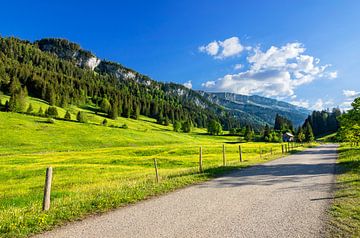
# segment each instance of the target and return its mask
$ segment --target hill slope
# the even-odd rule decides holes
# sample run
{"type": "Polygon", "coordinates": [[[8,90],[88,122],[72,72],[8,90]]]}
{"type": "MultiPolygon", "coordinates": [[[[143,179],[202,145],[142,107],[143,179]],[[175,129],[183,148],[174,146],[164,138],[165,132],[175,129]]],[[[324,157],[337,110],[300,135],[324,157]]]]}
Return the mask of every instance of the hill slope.
{"type": "Polygon", "coordinates": [[[225,130],[241,125],[250,124],[256,129],[266,124],[272,125],[277,113],[290,119],[297,125],[301,123],[307,115],[307,111],[289,104],[271,99],[255,96],[251,97],[233,94],[221,93],[208,93],[192,90],[178,84],[158,82],[144,75],[117,63],[99,59],[90,51],[82,49],[79,45],[64,39],[43,39],[33,43],[13,38],[0,38],[0,90],[10,94],[11,85],[18,80],[21,85],[25,85],[30,95],[47,101],[54,105],[65,107],[69,104],[80,105],[85,103],[94,104],[99,112],[108,113],[110,118],[119,116],[137,118],[140,114],[156,119],[161,124],[174,120],[188,121],[198,128],[206,127],[209,120],[214,119],[220,121],[225,130]],[[108,100],[110,105],[107,110],[101,107],[108,100]]]}

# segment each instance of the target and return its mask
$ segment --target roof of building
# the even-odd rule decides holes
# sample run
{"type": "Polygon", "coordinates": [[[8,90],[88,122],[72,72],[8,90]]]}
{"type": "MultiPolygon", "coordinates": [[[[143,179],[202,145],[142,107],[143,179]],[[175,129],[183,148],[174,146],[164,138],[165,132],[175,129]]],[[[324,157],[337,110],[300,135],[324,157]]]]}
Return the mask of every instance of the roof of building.
{"type": "Polygon", "coordinates": [[[287,132],[284,134],[290,137],[294,137],[294,135],[288,132],[287,132]]]}

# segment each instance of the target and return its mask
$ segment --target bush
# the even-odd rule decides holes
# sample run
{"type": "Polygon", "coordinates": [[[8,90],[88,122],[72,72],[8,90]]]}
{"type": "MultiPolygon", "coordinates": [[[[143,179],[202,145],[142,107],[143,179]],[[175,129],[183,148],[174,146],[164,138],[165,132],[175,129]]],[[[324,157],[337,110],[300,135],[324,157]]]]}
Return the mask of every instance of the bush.
{"type": "Polygon", "coordinates": [[[103,126],[107,126],[108,122],[107,119],[104,119],[102,123],[103,126]]]}
{"type": "Polygon", "coordinates": [[[45,115],[48,117],[55,118],[53,117],[58,117],[58,112],[56,107],[50,106],[52,107],[50,107],[46,110],[45,115]]]}
{"type": "Polygon", "coordinates": [[[80,111],[79,111],[77,115],[77,121],[81,123],[86,123],[87,122],[87,118],[84,112],[80,111]]]}
{"type": "Polygon", "coordinates": [[[189,121],[185,121],[184,123],[183,121],[181,128],[183,132],[188,133],[191,131],[192,127],[192,123],[189,121]]]}
{"type": "Polygon", "coordinates": [[[50,124],[54,124],[55,122],[56,121],[52,118],[48,118],[46,122],[50,124]]]}
{"type": "Polygon", "coordinates": [[[208,128],[207,129],[209,134],[214,135],[218,135],[222,133],[222,127],[220,123],[215,120],[211,120],[208,124],[208,128]]]}
{"type": "Polygon", "coordinates": [[[128,128],[127,124],[123,124],[121,127],[121,128],[125,129],[129,129],[128,128]]]}

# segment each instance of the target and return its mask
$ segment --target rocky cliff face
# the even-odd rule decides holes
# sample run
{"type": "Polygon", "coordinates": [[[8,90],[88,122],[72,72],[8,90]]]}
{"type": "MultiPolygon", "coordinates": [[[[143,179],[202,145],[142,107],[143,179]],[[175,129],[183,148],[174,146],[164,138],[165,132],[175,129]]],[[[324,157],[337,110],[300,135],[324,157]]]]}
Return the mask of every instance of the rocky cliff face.
{"type": "Polygon", "coordinates": [[[35,42],[42,51],[46,51],[52,53],[56,55],[60,58],[74,62],[78,66],[83,68],[87,67],[93,70],[100,64],[101,60],[99,59],[89,51],[84,50],[78,45],[67,40],[63,39],[59,39],[47,38],[48,39],[43,39],[35,42]]]}

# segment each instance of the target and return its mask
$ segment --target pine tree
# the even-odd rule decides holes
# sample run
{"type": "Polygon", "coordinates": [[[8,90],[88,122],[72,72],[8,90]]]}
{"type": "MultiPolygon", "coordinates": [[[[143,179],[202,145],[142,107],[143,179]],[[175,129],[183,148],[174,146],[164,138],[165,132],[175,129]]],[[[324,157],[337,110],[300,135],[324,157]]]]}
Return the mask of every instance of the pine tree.
{"type": "Polygon", "coordinates": [[[80,110],[77,114],[77,121],[81,123],[86,123],[87,121],[87,119],[85,113],[81,111],[80,110]]]}
{"type": "Polygon", "coordinates": [[[48,117],[55,118],[53,117],[58,117],[58,112],[56,107],[52,106],[50,106],[46,111],[45,115],[48,117]]]}
{"type": "Polygon", "coordinates": [[[305,135],[303,131],[302,127],[299,127],[297,131],[296,138],[297,141],[301,143],[302,142],[305,140],[305,135]]]}
{"type": "Polygon", "coordinates": [[[29,114],[33,112],[33,108],[31,102],[28,107],[27,112],[29,114]]]}
{"type": "Polygon", "coordinates": [[[188,120],[187,120],[183,122],[182,121],[181,129],[183,132],[188,133],[191,131],[192,127],[192,123],[188,120]]]}
{"type": "Polygon", "coordinates": [[[66,111],[66,113],[64,117],[65,120],[71,120],[71,115],[69,111],[66,111]]]}
{"type": "Polygon", "coordinates": [[[245,130],[245,134],[244,137],[246,141],[251,141],[253,140],[254,132],[250,126],[248,125],[247,125],[245,130]]]}
{"type": "Polygon", "coordinates": [[[264,127],[263,140],[268,141],[270,141],[270,137],[269,139],[270,135],[270,131],[271,132],[269,127],[266,123],[265,129],[264,127]]]}
{"type": "Polygon", "coordinates": [[[222,128],[221,124],[217,121],[213,119],[208,123],[208,125],[207,130],[209,134],[214,135],[218,135],[222,133],[222,128]]]}
{"type": "Polygon", "coordinates": [[[107,98],[103,98],[100,105],[101,110],[105,113],[109,114],[112,107],[110,103],[107,98]]]}
{"type": "Polygon", "coordinates": [[[114,120],[116,120],[119,114],[118,110],[119,106],[118,107],[118,102],[116,99],[111,106],[110,104],[110,108],[108,112],[109,113],[109,117],[114,120]]]}
{"type": "Polygon", "coordinates": [[[176,132],[180,132],[181,128],[181,122],[177,121],[176,120],[173,124],[173,130],[176,132]]]}
{"type": "Polygon", "coordinates": [[[38,113],[38,115],[42,116],[44,113],[42,107],[40,107],[38,113]]]}
{"type": "Polygon", "coordinates": [[[313,131],[311,125],[309,121],[307,121],[305,125],[305,129],[304,127],[305,133],[305,140],[306,142],[310,142],[314,141],[314,136],[313,131]]]}

